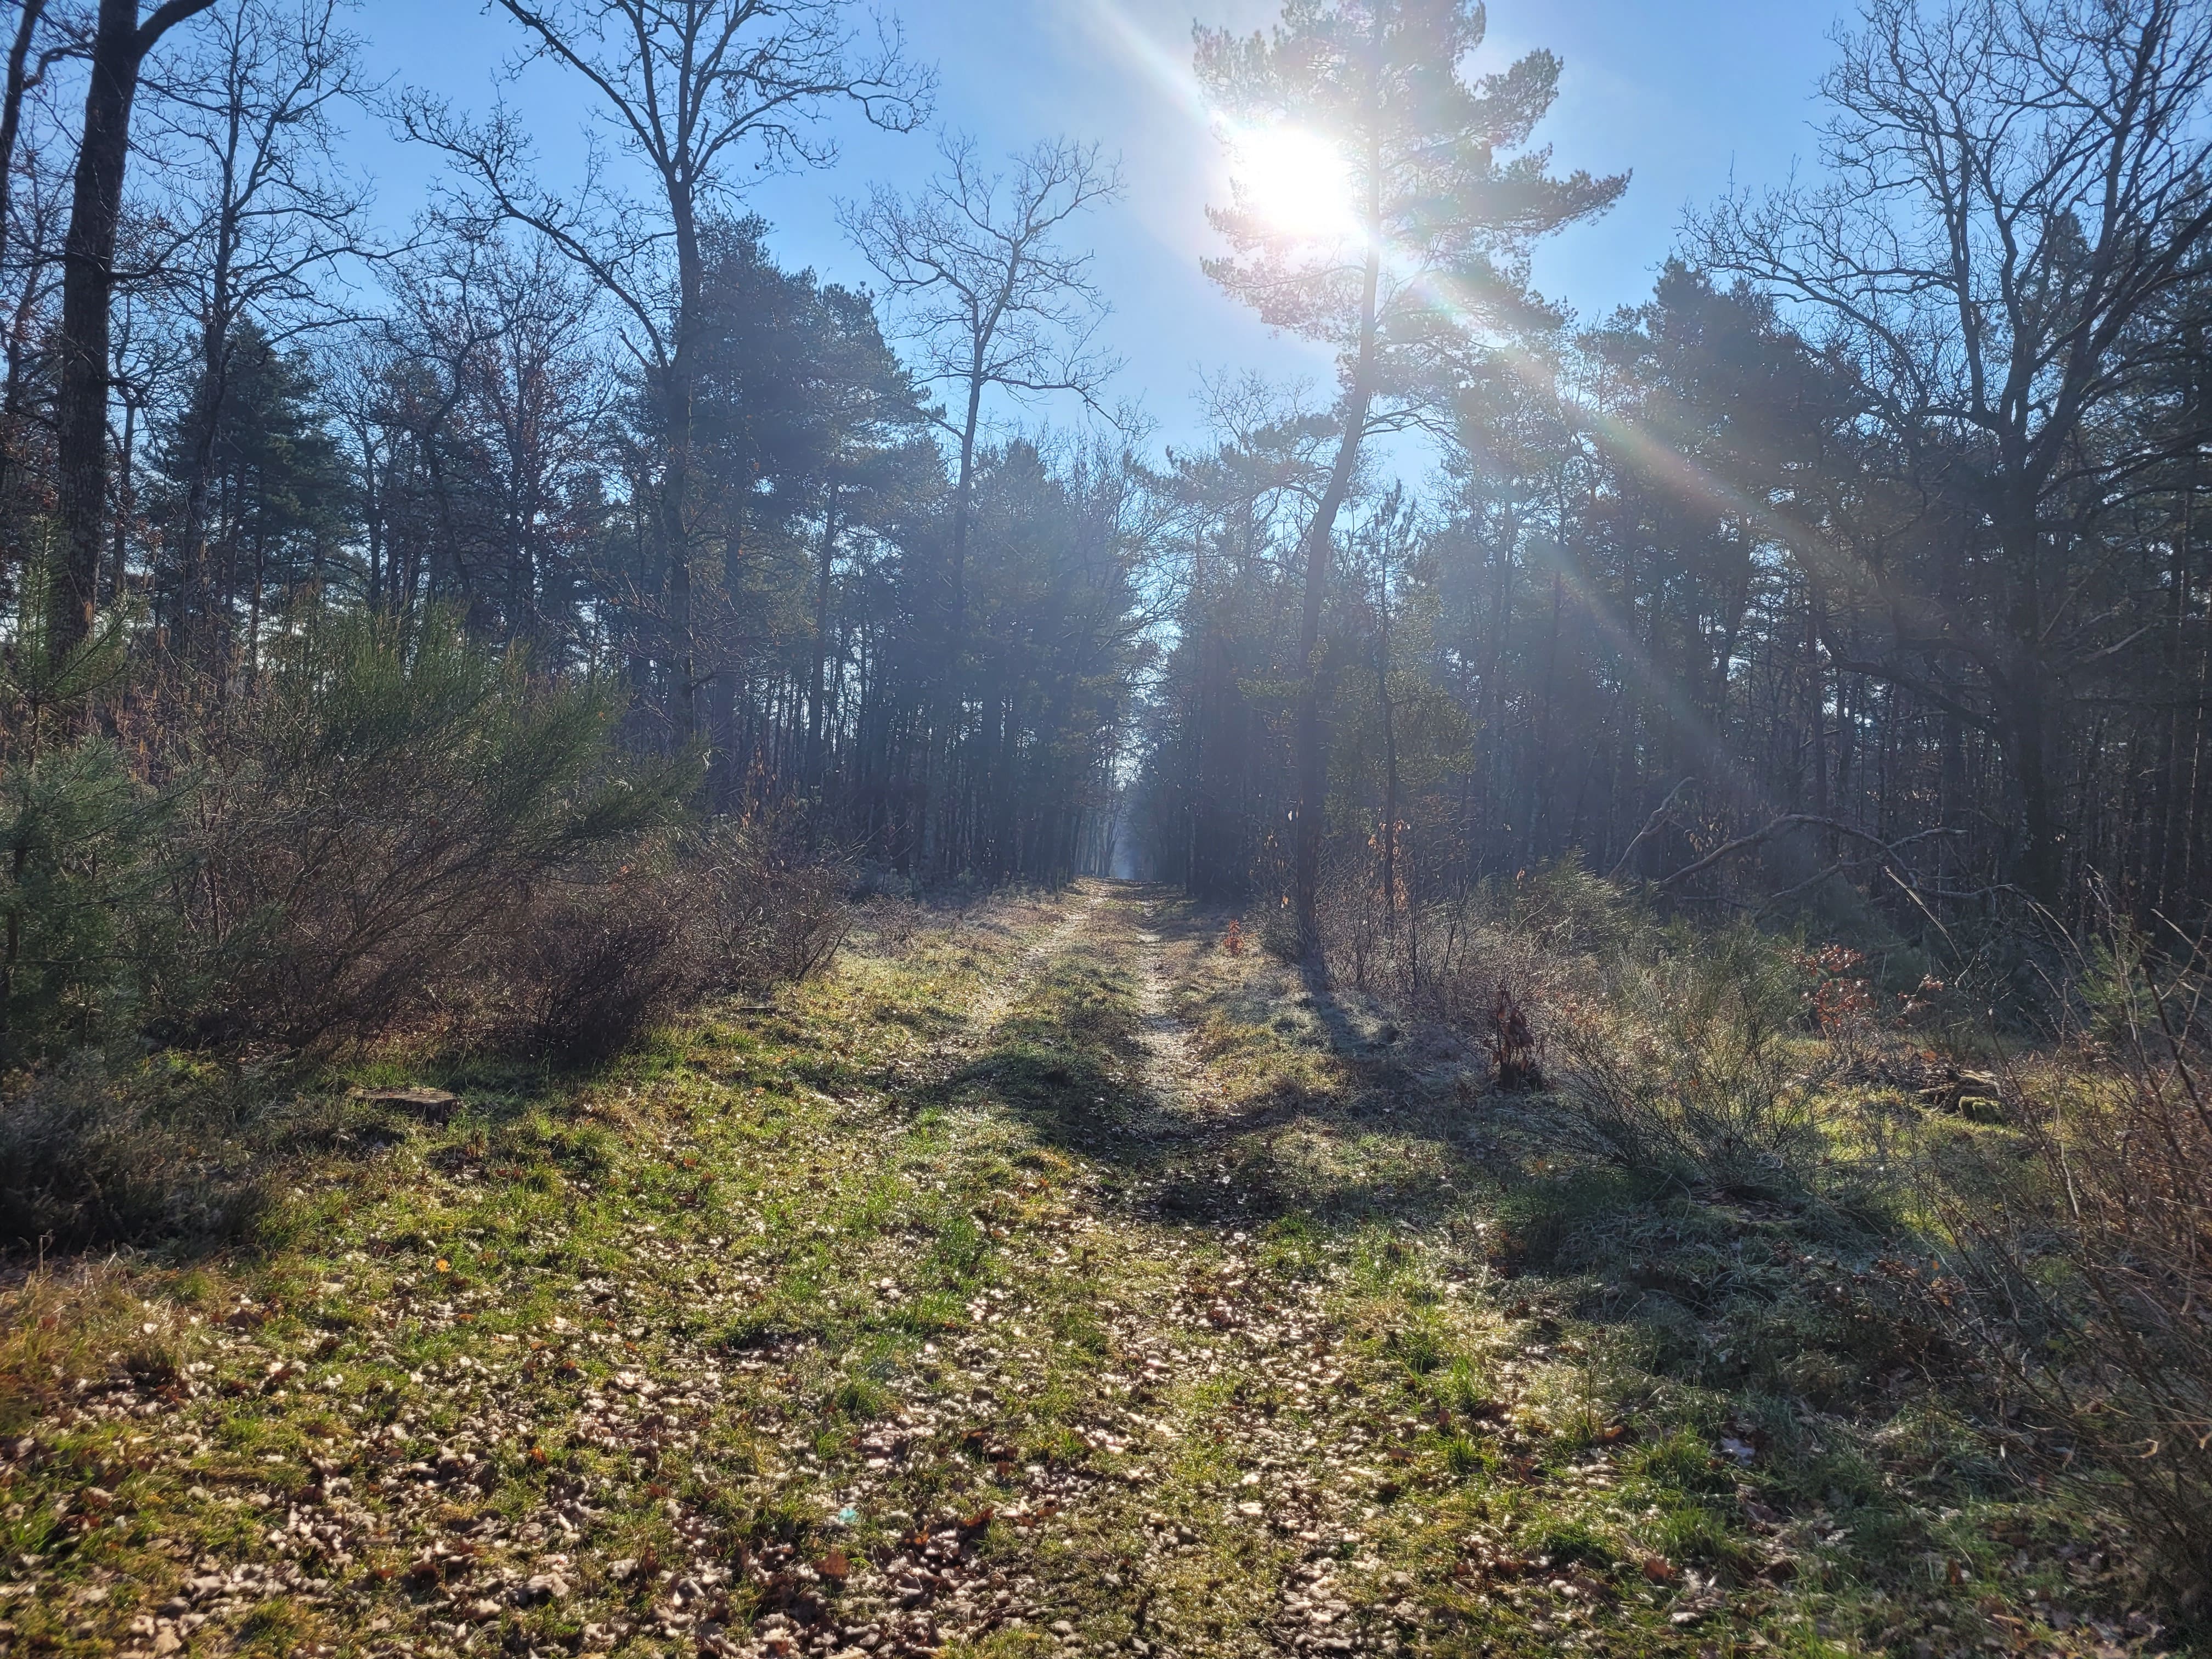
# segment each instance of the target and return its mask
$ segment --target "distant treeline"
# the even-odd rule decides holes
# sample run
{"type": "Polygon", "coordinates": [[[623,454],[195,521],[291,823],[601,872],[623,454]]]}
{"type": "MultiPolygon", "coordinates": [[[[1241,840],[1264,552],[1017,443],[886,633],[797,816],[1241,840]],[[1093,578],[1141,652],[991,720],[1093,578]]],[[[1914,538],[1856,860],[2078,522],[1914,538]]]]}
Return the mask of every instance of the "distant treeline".
{"type": "Polygon", "coordinates": [[[1761,907],[1856,888],[1912,929],[2011,903],[2069,910],[2100,880],[2130,909],[2191,925],[2211,897],[2212,550],[2198,524],[2206,478],[2212,301],[2212,20],[2162,0],[1870,1],[1829,78],[1821,167],[1772,196],[1730,196],[1692,223],[1649,303],[1594,325],[1561,317],[1529,288],[1528,246],[1617,200],[1626,179],[1550,175],[1536,138],[1560,70],[1547,53],[1470,80],[1483,17],[1460,0],[1302,2],[1267,40],[1200,32],[1197,69],[1231,136],[1296,126],[1341,148],[1356,234],[1326,248],[1239,191],[1213,217],[1231,253],[1207,269],[1266,319],[1340,352],[1334,397],[1220,380],[1205,442],[1162,454],[1110,392],[1081,216],[1122,188],[1110,159],[1063,139],[998,163],[951,135],[924,190],[867,192],[842,210],[872,290],[782,268],[743,201],[738,157],[826,163],[813,118],[840,104],[899,131],[931,118],[932,78],[826,0],[793,6],[780,33],[729,0],[508,9],[522,42],[626,134],[627,163],[565,193],[540,183],[520,125],[367,86],[337,0],[118,1],[89,15],[21,5],[1,131],[6,358],[0,394],[0,568],[13,601],[19,759],[40,698],[78,697],[83,729],[125,738],[217,720],[328,615],[443,618],[538,675],[618,685],[624,749],[698,759],[698,806],[803,805],[807,836],[918,879],[995,881],[1135,866],[1210,896],[1285,900],[1306,937],[1328,871],[1396,908],[1570,854],[1688,899],[1761,907]],[[450,164],[437,204],[404,236],[377,233],[344,150],[349,123],[386,120],[450,164]],[[126,645],[131,690],[66,687],[69,653],[104,637],[126,645]]]}

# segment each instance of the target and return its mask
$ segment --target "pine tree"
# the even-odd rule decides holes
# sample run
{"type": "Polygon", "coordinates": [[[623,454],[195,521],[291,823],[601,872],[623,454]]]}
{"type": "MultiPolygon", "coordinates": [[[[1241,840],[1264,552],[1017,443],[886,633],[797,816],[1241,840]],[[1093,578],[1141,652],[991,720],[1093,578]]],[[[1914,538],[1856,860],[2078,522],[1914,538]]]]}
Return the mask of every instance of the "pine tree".
{"type": "Polygon", "coordinates": [[[1552,176],[1547,151],[1525,147],[1556,95],[1560,64],[1549,52],[1532,52],[1503,73],[1470,81],[1466,66],[1486,33],[1486,9],[1470,0],[1291,0],[1272,34],[1238,38],[1224,30],[1197,29],[1196,71],[1229,122],[1231,145],[1266,144],[1286,130],[1320,140],[1340,160],[1348,213],[1341,231],[1282,224],[1249,190],[1208,215],[1236,252],[1206,265],[1212,277],[1275,325],[1328,344],[1339,352],[1341,429],[1334,465],[1303,538],[1304,585],[1297,728],[1298,785],[1291,880],[1301,948],[1310,963],[1319,962],[1317,902],[1328,766],[1321,712],[1325,668],[1320,633],[1336,526],[1369,436],[1425,422],[1443,400],[1452,358],[1483,331],[1526,325],[1543,315],[1527,287],[1526,247],[1536,238],[1605,210],[1626,188],[1626,177],[1552,176]]]}

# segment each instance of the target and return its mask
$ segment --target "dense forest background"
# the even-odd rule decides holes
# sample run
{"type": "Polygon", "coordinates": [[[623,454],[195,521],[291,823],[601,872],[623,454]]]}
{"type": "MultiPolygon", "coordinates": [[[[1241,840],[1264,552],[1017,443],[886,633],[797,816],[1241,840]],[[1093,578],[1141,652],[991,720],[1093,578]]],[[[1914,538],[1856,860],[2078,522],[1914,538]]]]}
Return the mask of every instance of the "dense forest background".
{"type": "Polygon", "coordinates": [[[1712,908],[1856,914],[1918,939],[2027,914],[2078,922],[2092,908],[2193,931],[2212,898],[2212,541],[2199,526],[2212,397],[2212,16],[2174,0],[1869,0],[1826,80],[1821,163],[1778,194],[1728,196],[1692,218],[1647,303],[1600,319],[1565,316],[1529,287],[1530,245],[1616,200],[1628,178],[1553,177],[1540,135],[1560,66],[1545,52],[1476,76],[1485,16],[1462,0],[1296,0],[1265,39],[1198,32],[1197,65],[1225,136],[1310,129],[1344,156],[1346,224],[1287,224],[1243,187],[1217,211],[1220,283],[1341,358],[1334,388],[1215,382],[1206,445],[1159,449],[1102,352],[1084,215],[1121,188],[1113,159],[1070,137],[1000,158],[947,131],[927,190],[860,192],[844,211],[868,288],[783,267],[743,190],[754,163],[824,161],[808,122],[834,105],[903,131],[932,124],[930,76],[836,3],[507,5],[519,47],[564,70],[627,154],[574,192],[545,185],[519,125],[364,82],[340,0],[15,1],[0,142],[6,357],[0,395],[0,574],[9,605],[8,986],[19,1044],[114,1017],[170,1030],[247,1030],[279,939],[299,939],[283,995],[331,999],[462,890],[532,894],[649,821],[777,825],[779,859],[832,855],[921,884],[1134,872],[1282,910],[1310,955],[1335,926],[1390,936],[1425,903],[1565,859],[1712,908]],[[450,163],[440,192],[404,236],[376,232],[345,146],[361,123],[385,122],[450,163]],[[518,720],[590,728],[532,777],[518,720]],[[390,887],[433,866],[452,887],[390,902],[390,887]],[[440,803],[483,801],[466,852],[440,803]],[[305,896],[333,872],[366,887],[329,907],[305,896]],[[584,798],[627,790],[631,818],[584,798]]]}

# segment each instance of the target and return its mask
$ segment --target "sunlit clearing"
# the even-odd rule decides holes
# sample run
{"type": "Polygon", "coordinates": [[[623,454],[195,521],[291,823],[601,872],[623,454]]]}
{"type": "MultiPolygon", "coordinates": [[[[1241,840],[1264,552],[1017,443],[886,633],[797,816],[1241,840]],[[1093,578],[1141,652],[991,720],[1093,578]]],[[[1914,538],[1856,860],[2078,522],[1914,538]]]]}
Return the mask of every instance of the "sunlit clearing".
{"type": "Polygon", "coordinates": [[[1243,204],[1278,233],[1300,240],[1340,240],[1356,234],[1360,221],[1354,203],[1350,170],[1340,151],[1322,136],[1291,126],[1241,130],[1233,137],[1233,176],[1243,204]]]}

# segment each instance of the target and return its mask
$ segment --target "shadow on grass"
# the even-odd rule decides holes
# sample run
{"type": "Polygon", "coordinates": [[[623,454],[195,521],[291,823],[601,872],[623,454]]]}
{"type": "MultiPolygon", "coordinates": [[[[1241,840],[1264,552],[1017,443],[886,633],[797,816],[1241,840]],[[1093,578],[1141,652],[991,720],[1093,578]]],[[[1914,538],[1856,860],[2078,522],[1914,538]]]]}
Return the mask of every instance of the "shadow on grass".
{"type": "MultiPolygon", "coordinates": [[[[1781,1178],[1758,1191],[1701,1179],[1696,1169],[1637,1168],[1610,1156],[1564,1103],[1544,1096],[1485,1097],[1472,1103],[1410,1086],[1407,1070],[1328,987],[1307,980],[1304,1002],[1330,1047],[1321,1081],[1282,1082],[1240,1110],[1212,1109],[1154,1087],[1146,1050],[1147,1017],[1121,951],[1078,949],[1048,966],[1036,992],[999,1030],[992,1051],[933,1087],[936,1100],[973,1103],[1018,1120],[1043,1145],[1091,1162],[1115,1201],[1136,1217],[1224,1231],[1306,1227],[1340,1240],[1407,1228],[1445,1242],[1464,1266],[1512,1284],[1502,1304],[1581,1322],[1647,1377],[1692,1390],[1719,1421],[1770,1425],[1780,1459],[1798,1410],[1878,1417],[1893,1410],[1895,1378],[1930,1366],[1932,1335],[1900,1285],[1877,1265],[1894,1227],[1781,1178]],[[1309,1157],[1314,1139],[1364,1154],[1345,1164],[1309,1157]]],[[[1218,933],[1219,920],[1138,891],[1148,930],[1174,948],[1218,933]]],[[[1831,1458],[1807,1451],[1775,1490],[1795,1501],[1864,1484],[1831,1458]]],[[[1230,1018],[1255,1028],[1273,1024],[1276,1002],[1249,989],[1230,1004],[1230,1018]]]]}
{"type": "MultiPolygon", "coordinates": [[[[1390,1054],[1360,1032],[1354,1016],[1325,988],[1304,1000],[1328,1039],[1333,1079],[1323,1085],[1286,1079],[1239,1109],[1213,1109],[1156,1087],[1147,1042],[1170,1018],[1144,1012],[1133,969],[1111,952],[1076,946],[1047,965],[1036,992],[995,1030],[989,1051],[943,1079],[911,1091],[913,1106],[972,1103],[1019,1121],[1043,1146],[1094,1162],[1121,1202],[1136,1213],[1169,1221],[1248,1228],[1297,1212],[1346,1224],[1383,1217],[1439,1225],[1464,1207],[1464,1200],[1425,1166],[1318,1180],[1291,1165],[1278,1143],[1285,1134],[1308,1133],[1348,1142],[1382,1133],[1437,1146],[1460,1159],[1449,1116],[1401,1109],[1407,1075],[1390,1054]]],[[[1123,886],[1127,897],[1147,907],[1145,927],[1170,949],[1218,937],[1224,918],[1182,904],[1162,890],[1123,886]]],[[[1274,1006],[1261,993],[1240,992],[1231,1018],[1256,1027],[1266,1024],[1274,1006]]]]}
{"type": "Polygon", "coordinates": [[[317,1057],[258,1061],[183,1054],[118,1063],[88,1054],[75,1066],[35,1080],[9,1103],[0,1144],[0,1261],[125,1248],[151,1251],[176,1267],[222,1255],[245,1262],[279,1254],[298,1243],[295,1230],[280,1223],[279,1192],[366,1169],[403,1142],[422,1144],[433,1162],[512,1169],[531,1164],[596,1168],[589,1130],[551,1108],[579,1088],[641,1058],[563,1069],[526,1057],[439,1053],[349,1063],[317,1057]]]}

